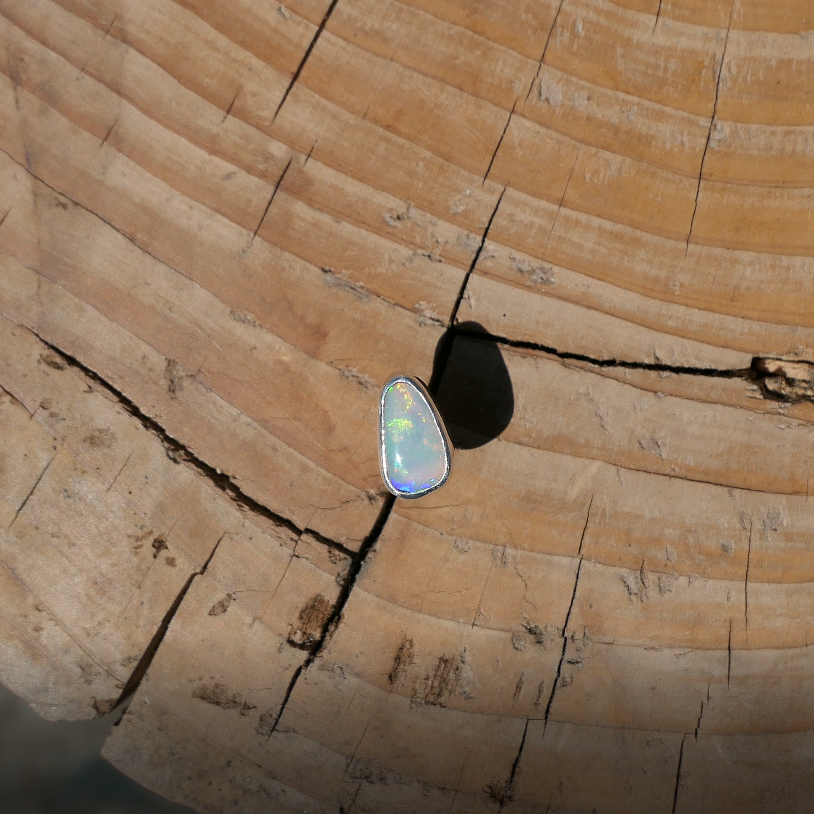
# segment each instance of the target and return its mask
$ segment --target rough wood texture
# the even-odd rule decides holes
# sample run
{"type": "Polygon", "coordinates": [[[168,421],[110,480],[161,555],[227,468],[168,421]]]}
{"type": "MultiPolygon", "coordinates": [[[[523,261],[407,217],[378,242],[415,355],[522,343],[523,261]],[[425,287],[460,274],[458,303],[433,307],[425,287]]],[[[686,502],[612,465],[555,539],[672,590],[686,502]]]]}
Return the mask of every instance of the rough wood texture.
{"type": "Polygon", "coordinates": [[[814,672],[814,511],[807,501],[814,467],[814,47],[812,10],[804,0],[318,0],[0,0],[0,678],[48,719],[92,717],[136,693],[104,752],[119,768],[160,793],[205,811],[371,814],[798,812],[810,808],[814,672]],[[459,449],[449,485],[423,500],[397,504],[381,490],[375,440],[378,386],[397,369],[431,380],[459,449]]]}

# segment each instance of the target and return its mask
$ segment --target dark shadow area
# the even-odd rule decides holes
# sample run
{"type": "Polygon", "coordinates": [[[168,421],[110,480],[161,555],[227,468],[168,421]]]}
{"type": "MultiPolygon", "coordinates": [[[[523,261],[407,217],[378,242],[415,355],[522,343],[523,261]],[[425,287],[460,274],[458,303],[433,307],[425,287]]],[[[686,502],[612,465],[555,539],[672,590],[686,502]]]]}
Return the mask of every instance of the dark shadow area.
{"type": "Polygon", "coordinates": [[[159,797],[126,777],[100,756],[100,751],[111,728],[122,714],[121,708],[95,720],[48,722],[40,718],[24,701],[0,684],[0,814],[192,814],[192,809],[176,805],[159,797]]]}
{"type": "Polygon", "coordinates": [[[491,340],[482,325],[476,322],[463,322],[447,330],[437,344],[430,387],[456,449],[473,449],[484,445],[498,436],[508,427],[514,413],[514,399],[512,383],[500,349],[495,341],[491,340]]]}

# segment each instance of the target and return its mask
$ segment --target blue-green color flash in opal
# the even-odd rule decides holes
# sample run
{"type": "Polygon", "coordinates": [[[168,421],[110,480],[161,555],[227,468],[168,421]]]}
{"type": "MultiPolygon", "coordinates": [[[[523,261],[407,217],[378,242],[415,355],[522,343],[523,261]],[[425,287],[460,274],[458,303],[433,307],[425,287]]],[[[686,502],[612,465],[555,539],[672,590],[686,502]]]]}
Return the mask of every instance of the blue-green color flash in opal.
{"type": "Polygon", "coordinates": [[[385,390],[383,401],[383,424],[384,466],[386,478],[397,492],[403,495],[415,496],[431,490],[443,481],[448,472],[448,450],[432,409],[423,394],[410,381],[396,381],[385,390]]]}

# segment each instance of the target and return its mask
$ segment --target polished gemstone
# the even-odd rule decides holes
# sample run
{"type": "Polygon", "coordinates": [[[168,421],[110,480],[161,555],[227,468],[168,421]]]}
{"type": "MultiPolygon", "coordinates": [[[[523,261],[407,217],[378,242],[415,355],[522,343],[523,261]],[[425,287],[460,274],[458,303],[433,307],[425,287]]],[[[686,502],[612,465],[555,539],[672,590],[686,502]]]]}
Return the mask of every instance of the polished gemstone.
{"type": "Polygon", "coordinates": [[[397,377],[386,384],[382,392],[380,407],[380,451],[383,477],[390,491],[401,497],[419,497],[442,485],[448,477],[450,469],[450,447],[440,418],[426,390],[417,381],[407,377],[397,377]]]}

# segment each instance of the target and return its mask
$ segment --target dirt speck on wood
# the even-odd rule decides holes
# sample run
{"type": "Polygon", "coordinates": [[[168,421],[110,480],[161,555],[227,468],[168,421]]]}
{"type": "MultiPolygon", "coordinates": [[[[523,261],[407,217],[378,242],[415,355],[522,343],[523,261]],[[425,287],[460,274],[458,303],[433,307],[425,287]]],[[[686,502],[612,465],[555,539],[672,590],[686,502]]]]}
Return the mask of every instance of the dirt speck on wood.
{"type": "Polygon", "coordinates": [[[193,690],[192,697],[226,710],[237,709],[243,717],[257,707],[247,701],[238,693],[232,692],[222,683],[216,682],[201,684],[193,690]]]}
{"type": "Polygon", "coordinates": [[[308,601],[300,611],[297,626],[291,630],[288,639],[289,643],[300,648],[310,648],[318,641],[329,618],[333,609],[331,601],[321,594],[317,594],[308,601]]]}

